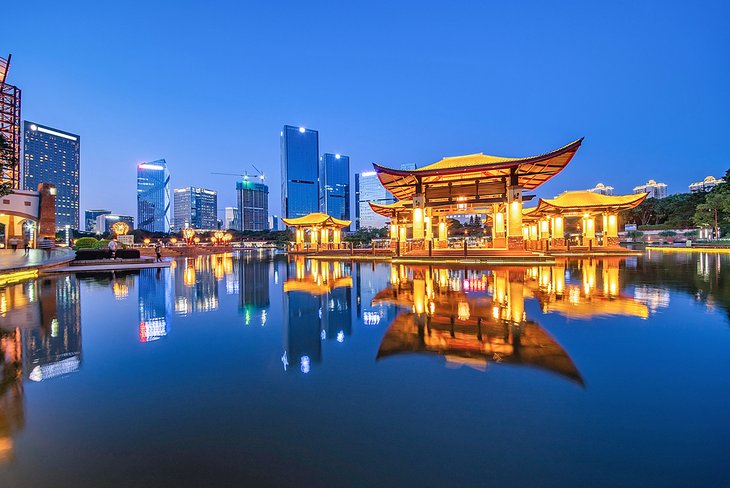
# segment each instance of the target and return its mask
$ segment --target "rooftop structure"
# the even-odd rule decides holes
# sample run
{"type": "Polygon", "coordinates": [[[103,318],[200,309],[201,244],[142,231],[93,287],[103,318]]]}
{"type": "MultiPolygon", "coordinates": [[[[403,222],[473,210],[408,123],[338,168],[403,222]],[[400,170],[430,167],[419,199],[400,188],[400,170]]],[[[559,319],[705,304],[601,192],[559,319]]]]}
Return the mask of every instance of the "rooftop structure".
{"type": "Polygon", "coordinates": [[[598,183],[595,187],[587,190],[586,191],[599,194],[606,195],[613,195],[614,189],[615,188],[611,186],[607,186],[602,183],[598,183]]]}

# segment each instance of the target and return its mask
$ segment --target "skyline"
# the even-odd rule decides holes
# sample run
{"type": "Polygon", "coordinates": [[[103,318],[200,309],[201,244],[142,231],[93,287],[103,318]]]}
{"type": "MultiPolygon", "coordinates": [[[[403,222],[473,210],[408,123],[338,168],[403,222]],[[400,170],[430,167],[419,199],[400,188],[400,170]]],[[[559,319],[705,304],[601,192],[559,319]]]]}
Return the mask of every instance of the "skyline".
{"type": "Polygon", "coordinates": [[[671,193],[686,192],[688,185],[709,175],[722,177],[729,164],[721,145],[730,125],[723,108],[728,106],[730,70],[721,60],[730,35],[721,28],[729,8],[718,1],[699,5],[562,6],[456,6],[447,13],[427,4],[416,10],[402,6],[338,7],[290,5],[290,15],[280,19],[274,6],[232,7],[227,18],[218,18],[216,11],[186,5],[171,14],[162,7],[146,6],[144,19],[136,16],[137,4],[118,8],[112,20],[92,4],[49,6],[29,14],[28,7],[13,3],[8,11],[16,20],[0,33],[0,47],[14,56],[8,82],[23,89],[23,118],[83,136],[80,209],[109,208],[121,214],[136,215],[135,170],[137,163],[164,158],[169,162],[172,188],[196,186],[218,190],[221,209],[236,205],[235,178],[218,177],[207,172],[250,172],[253,163],[267,174],[272,214],[279,214],[279,131],[286,124],[312,128],[320,132],[320,152],[349,154],[353,173],[371,170],[372,161],[396,168],[406,161],[426,165],[448,156],[478,152],[517,157],[542,153],[583,136],[586,142],[571,166],[536,193],[549,198],[564,190],[586,189],[602,181],[623,195],[652,178],[667,184],[671,193]],[[305,29],[308,19],[324,23],[339,18],[349,34],[334,42],[322,32],[305,29]],[[324,67],[345,75],[329,78],[318,75],[324,67]],[[201,35],[184,37],[193,20],[201,35]],[[105,184],[111,167],[117,176],[113,185],[105,184]],[[67,19],[60,36],[58,18],[67,19]],[[286,56],[285,46],[300,48],[286,56]]]}

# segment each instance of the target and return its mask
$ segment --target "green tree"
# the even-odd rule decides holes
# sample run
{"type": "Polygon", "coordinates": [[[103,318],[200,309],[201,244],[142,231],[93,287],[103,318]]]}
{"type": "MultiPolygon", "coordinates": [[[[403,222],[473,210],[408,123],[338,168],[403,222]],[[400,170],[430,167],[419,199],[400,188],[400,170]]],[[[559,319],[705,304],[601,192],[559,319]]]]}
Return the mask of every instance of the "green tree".
{"type": "Polygon", "coordinates": [[[697,205],[693,220],[695,224],[704,227],[712,227],[715,231],[716,238],[720,236],[720,223],[728,223],[728,215],[730,215],[730,193],[725,190],[726,185],[720,185],[716,191],[712,191],[706,194],[704,203],[697,205]]]}
{"type": "MultiPolygon", "coordinates": [[[[0,170],[3,175],[17,167],[18,161],[11,145],[4,136],[0,134],[0,170]]],[[[0,183],[0,196],[4,196],[13,193],[12,182],[7,182],[0,183]]]]}

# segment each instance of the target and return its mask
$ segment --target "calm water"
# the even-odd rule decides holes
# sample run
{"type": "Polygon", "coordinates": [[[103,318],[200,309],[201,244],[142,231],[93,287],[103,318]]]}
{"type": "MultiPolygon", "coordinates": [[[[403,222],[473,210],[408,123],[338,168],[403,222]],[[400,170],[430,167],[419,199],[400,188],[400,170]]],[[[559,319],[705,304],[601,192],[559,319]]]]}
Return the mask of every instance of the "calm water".
{"type": "Polygon", "coordinates": [[[58,275],[0,288],[2,380],[0,388],[0,487],[215,486],[728,486],[730,471],[730,258],[716,255],[654,253],[641,258],[568,261],[552,267],[475,269],[408,268],[383,264],[317,262],[262,255],[225,255],[177,261],[170,270],[145,270],[129,274],[58,275]]]}

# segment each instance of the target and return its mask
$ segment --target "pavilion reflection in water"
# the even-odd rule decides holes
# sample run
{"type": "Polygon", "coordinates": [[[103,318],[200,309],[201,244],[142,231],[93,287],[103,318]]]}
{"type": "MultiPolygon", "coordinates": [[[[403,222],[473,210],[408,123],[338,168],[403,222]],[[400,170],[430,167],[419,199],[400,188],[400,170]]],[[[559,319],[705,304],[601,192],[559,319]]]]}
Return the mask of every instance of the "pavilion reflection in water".
{"type": "Polygon", "coordinates": [[[50,276],[0,288],[0,463],[12,457],[14,449],[13,435],[24,428],[24,397],[23,378],[36,382],[47,380],[78,371],[81,364],[82,351],[79,292],[79,283],[75,276],[50,276]]]}
{"type": "Polygon", "coordinates": [[[377,355],[378,359],[405,353],[437,354],[445,357],[450,365],[465,365],[484,371],[489,362],[531,366],[558,374],[582,385],[583,379],[570,357],[554,338],[536,323],[525,318],[525,268],[504,268],[481,272],[475,271],[393,266],[390,285],[379,293],[372,301],[391,303],[404,311],[396,317],[383,338],[377,355]]]}
{"type": "Polygon", "coordinates": [[[351,264],[313,260],[306,260],[299,255],[288,262],[286,268],[286,280],[283,286],[284,295],[285,349],[281,359],[285,370],[292,371],[297,370],[307,374],[311,369],[311,365],[322,361],[322,341],[332,340],[341,343],[352,334],[352,290],[351,264]]]}

